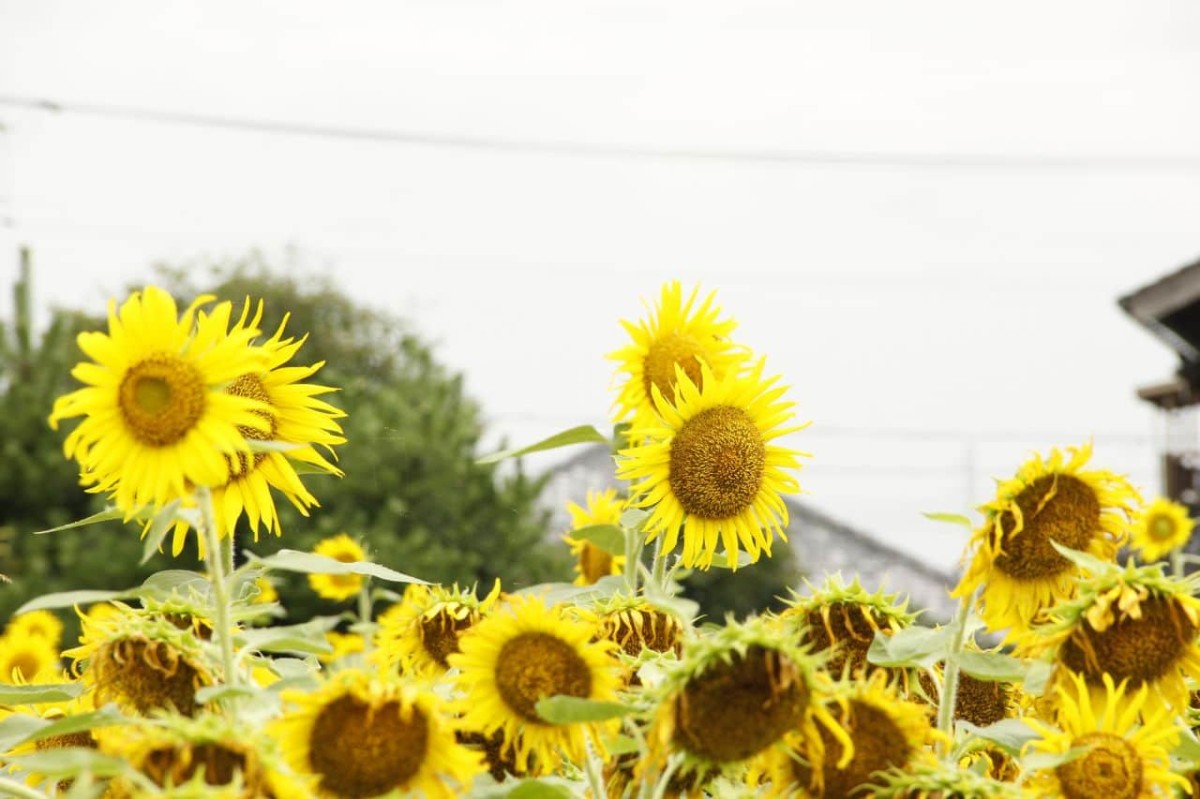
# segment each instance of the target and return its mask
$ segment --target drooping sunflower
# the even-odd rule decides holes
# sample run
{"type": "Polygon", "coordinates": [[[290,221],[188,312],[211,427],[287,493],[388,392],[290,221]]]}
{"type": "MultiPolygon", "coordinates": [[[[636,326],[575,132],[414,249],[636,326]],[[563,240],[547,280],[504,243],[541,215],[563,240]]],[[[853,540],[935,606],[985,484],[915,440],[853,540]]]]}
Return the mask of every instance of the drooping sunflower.
{"type": "Polygon", "coordinates": [[[285,691],[282,698],[290,707],[271,727],[271,735],[279,739],[294,771],[313,776],[322,799],[357,799],[395,792],[404,795],[419,793],[431,799],[451,799],[464,793],[476,774],[483,772],[482,757],[456,742],[455,731],[434,692],[402,677],[346,668],[326,680],[314,691],[285,691]]]}
{"type": "Polygon", "coordinates": [[[873,777],[870,796],[874,799],[995,799],[1031,799],[1030,794],[1021,785],[953,764],[934,761],[913,763],[904,769],[880,772],[873,777]]]}
{"type": "MultiPolygon", "coordinates": [[[[97,730],[95,738],[101,752],[124,760],[167,797],[173,795],[175,789],[185,786],[199,788],[200,795],[234,799],[281,799],[287,797],[312,797],[310,781],[294,773],[284,760],[278,741],[245,722],[224,714],[205,713],[194,718],[165,714],[157,718],[97,730]]],[[[108,799],[136,799],[147,796],[146,791],[129,777],[120,776],[110,782],[104,795],[108,799]]]]}
{"type": "Polygon", "coordinates": [[[1132,526],[1132,546],[1138,550],[1142,558],[1147,561],[1157,560],[1178,549],[1185,547],[1190,539],[1195,526],[1195,520],[1190,517],[1187,507],[1181,504],[1159,496],[1137,513],[1132,526]]]}
{"type": "MultiPolygon", "coordinates": [[[[307,579],[310,587],[319,597],[334,601],[342,601],[358,595],[362,588],[364,581],[364,575],[349,573],[347,574],[310,574],[307,579]]],[[[322,540],[313,549],[314,553],[345,563],[352,563],[366,560],[367,556],[361,545],[347,534],[342,533],[322,540]]]]}
{"type": "Polygon", "coordinates": [[[1032,718],[1025,722],[1042,736],[1026,745],[1026,751],[1062,755],[1073,749],[1084,748],[1086,753],[1050,768],[1040,769],[1031,774],[1026,783],[1032,796],[1071,799],[1144,799],[1174,795],[1175,786],[1188,787],[1188,779],[1172,771],[1169,754],[1179,735],[1169,709],[1149,700],[1148,688],[1128,689],[1126,683],[1115,685],[1112,676],[1104,674],[1103,691],[1099,697],[1083,679],[1077,676],[1057,687],[1058,729],[1032,718]]]}
{"type": "MultiPolygon", "coordinates": [[[[19,771],[24,770],[20,759],[24,756],[50,750],[74,747],[83,748],[96,748],[96,742],[92,730],[85,729],[77,731],[58,734],[38,732],[32,739],[25,740],[7,751],[0,750],[0,769],[7,765],[19,771]]],[[[55,724],[91,711],[91,697],[85,692],[70,699],[21,707],[21,714],[55,724]]],[[[47,776],[36,771],[25,772],[25,784],[37,788],[47,781],[47,776]]],[[[71,780],[60,780],[56,786],[60,793],[67,791],[71,784],[71,780]]],[[[14,715],[0,705],[0,722],[14,715]]],[[[52,681],[59,683],[72,682],[68,674],[52,681]]]]}
{"type": "Polygon", "coordinates": [[[619,682],[618,665],[610,655],[615,643],[596,639],[593,625],[567,617],[559,606],[547,607],[539,597],[513,595],[507,605],[498,608],[466,631],[459,640],[460,652],[448,656],[449,665],[460,670],[455,680],[461,695],[460,705],[464,728],[490,737],[499,729],[518,769],[539,775],[556,770],[565,757],[575,763],[583,763],[587,737],[603,752],[601,732],[612,728],[609,722],[553,723],[542,718],[535,707],[540,700],[557,695],[604,701],[614,700],[619,682]]]}
{"type": "Polygon", "coordinates": [[[208,315],[197,312],[213,298],[202,295],[180,315],[173,298],[164,290],[152,286],[135,293],[118,308],[110,301],[107,332],[81,332],[77,344],[93,360],[77,364],[71,374],[86,386],[56,399],[49,421],[55,430],[62,419],[85,417],[65,438],[64,453],[81,464],[81,482],[94,492],[107,493],[128,518],[144,507],[157,508],[189,494],[194,486],[220,486],[229,478],[229,458],[250,455],[243,431],[267,429],[260,400],[228,393],[225,389],[242,375],[261,371],[265,351],[250,344],[259,331],[246,326],[227,333],[232,306],[227,302],[218,304],[208,315]]]}
{"type": "Polygon", "coordinates": [[[1194,596],[1195,581],[1165,577],[1160,564],[1139,567],[1131,563],[1122,568],[1113,565],[1100,570],[1081,586],[1077,598],[1054,607],[1049,622],[1017,640],[1018,651],[1026,655],[1052,657],[1055,664],[1049,687],[1062,686],[1079,674],[1098,696],[1103,690],[1103,680],[1110,677],[1119,683],[1127,680],[1131,691],[1146,687],[1155,698],[1182,713],[1189,705],[1188,679],[1200,680],[1200,599],[1194,596]]]}
{"type": "Polygon", "coordinates": [[[444,674],[449,667],[448,657],[460,651],[459,641],[464,632],[477,623],[491,611],[500,595],[500,582],[498,578],[488,596],[478,599],[474,586],[469,589],[412,583],[405,590],[402,601],[381,614],[375,641],[384,663],[393,668],[434,676],[444,674]]]}
{"type": "MultiPolygon", "coordinates": [[[[1015,683],[977,677],[965,670],[960,670],[958,678],[954,714],[955,720],[963,720],[980,727],[985,727],[1007,718],[1014,718],[1020,714],[1024,695],[1015,683]]],[[[930,671],[920,670],[919,682],[924,695],[919,698],[937,706],[943,685],[944,675],[944,662],[937,662],[930,671]]],[[[981,652],[979,645],[969,640],[965,648],[969,652],[981,652]]]]}
{"type": "Polygon", "coordinates": [[[678,616],[652,604],[642,597],[619,594],[598,600],[589,607],[575,606],[570,612],[594,626],[599,637],[617,644],[614,654],[625,664],[624,675],[626,683],[636,685],[641,683],[636,670],[648,660],[656,660],[665,654],[677,659],[681,655],[683,642],[687,629],[678,616]]]}
{"type": "Polygon", "coordinates": [[[977,601],[983,619],[990,631],[1010,630],[1010,638],[1017,636],[1038,620],[1039,614],[1055,603],[1073,596],[1079,581],[1080,569],[1053,548],[1052,542],[1111,562],[1127,533],[1128,519],[1140,497],[1124,477],[1105,470],[1083,470],[1092,453],[1090,444],[1062,452],[1056,447],[1045,460],[1038,454],[1021,466],[1015,477],[1000,484],[995,498],[980,508],[985,518],[968,545],[971,563],[951,595],[965,599],[982,589],[977,601]]]}
{"type": "Polygon", "coordinates": [[[817,727],[817,737],[792,732],[787,738],[787,746],[774,749],[764,759],[773,795],[824,797],[830,799],[871,794],[867,786],[873,785],[878,772],[893,769],[903,770],[911,764],[934,760],[927,747],[933,735],[930,723],[931,711],[928,707],[902,699],[884,671],[876,671],[866,678],[836,683],[826,703],[838,726],[817,727]]]}
{"type": "Polygon", "coordinates": [[[23,629],[10,627],[0,639],[0,684],[9,683],[37,683],[49,681],[61,670],[60,654],[56,645],[46,638],[23,629]]]}
{"type": "Polygon", "coordinates": [[[635,769],[636,778],[644,782],[656,782],[673,762],[679,762],[674,775],[685,785],[723,773],[730,774],[746,768],[752,760],[796,732],[813,739],[818,723],[828,724],[836,735],[839,729],[823,705],[825,681],[818,681],[816,660],[758,616],[739,623],[730,620],[725,626],[708,634],[687,639],[680,662],[663,661],[664,679],[646,692],[658,707],[647,735],[648,754],[635,769]]]}
{"type": "MultiPolygon", "coordinates": [[[[346,414],[319,398],[337,389],[303,382],[323,367],[324,361],[308,366],[289,366],[308,336],[297,339],[283,335],[288,321],[287,314],[272,337],[258,345],[266,356],[259,369],[241,374],[224,388],[229,395],[246,397],[264,404],[258,413],[266,429],[242,428],[245,438],[288,445],[284,451],[261,451],[229,457],[226,481],[213,487],[214,521],[220,538],[230,534],[244,514],[256,542],[260,528],[277,536],[282,534],[271,488],[282,493],[302,515],[307,516],[310,508],[319,504],[300,479],[293,462],[340,477],[343,473],[326,458],[335,456],[333,447],[345,442],[338,420],[346,414]]],[[[261,300],[252,316],[248,300],[230,335],[257,328],[264,312],[261,300]]],[[[174,554],[182,550],[188,525],[181,521],[174,528],[174,554]]]]}
{"type": "MultiPolygon", "coordinates": [[[[624,555],[613,555],[589,541],[575,538],[568,531],[563,540],[570,545],[572,555],[576,558],[575,570],[577,574],[574,583],[578,585],[591,585],[608,575],[620,573],[625,563],[624,555]]],[[[626,506],[625,500],[618,497],[615,489],[607,489],[601,492],[589,490],[586,496],[586,508],[570,501],[567,506],[573,531],[592,525],[617,525],[626,506]]]]}
{"type": "Polygon", "coordinates": [[[54,613],[48,610],[34,610],[11,617],[5,627],[5,634],[20,634],[43,638],[49,641],[54,647],[60,645],[63,631],[63,623],[54,613]]]}
{"type": "Polygon", "coordinates": [[[658,425],[635,429],[630,435],[645,443],[622,451],[617,478],[633,480],[631,506],[653,508],[644,528],[648,541],[663,535],[663,555],[674,551],[681,531],[684,539],[682,561],[684,567],[710,568],[720,541],[730,568],[737,568],[739,548],[744,548],[753,563],[764,553],[769,557],[774,535],[786,541],[787,508],[780,494],[799,492],[799,482],[783,470],[800,468],[797,456],[805,454],[771,442],[804,426],[785,426],[794,419],[793,403],[780,400],[785,388],[774,385],[779,378],[763,379],[764,361],[760,360],[746,375],[730,372],[718,380],[706,364],[701,367],[703,379],[699,387],[679,369],[675,403],[668,403],[656,387],[655,398],[662,419],[658,425]]]}
{"type": "Polygon", "coordinates": [[[813,652],[829,652],[825,667],[835,677],[845,672],[853,676],[858,676],[871,669],[867,659],[868,650],[877,635],[889,636],[910,626],[918,615],[908,610],[908,599],[901,600],[898,594],[885,594],[882,588],[871,594],[860,584],[857,575],[848,586],[840,573],[832,573],[819,587],[808,583],[809,593],[786,601],[787,607],[777,615],[786,629],[813,652]]]}
{"type": "Polygon", "coordinates": [[[633,340],[631,344],[608,355],[609,359],[619,362],[617,378],[620,382],[618,396],[614,403],[614,414],[617,421],[633,420],[636,426],[652,423],[657,413],[653,393],[655,387],[670,403],[676,400],[677,369],[681,369],[695,385],[703,387],[701,364],[707,364],[718,379],[739,368],[747,356],[745,349],[728,339],[736,326],[736,321],[720,318],[721,310],[715,303],[715,293],[710,293],[697,305],[699,287],[695,287],[685,300],[680,282],[673,281],[663,286],[657,308],[650,312],[649,320],[635,324],[622,320],[622,324],[633,340]]]}
{"type": "Polygon", "coordinates": [[[97,708],[111,701],[129,714],[147,715],[157,710],[171,710],[189,717],[197,712],[196,695],[198,690],[215,682],[215,674],[206,654],[203,642],[189,619],[181,625],[181,618],[113,603],[118,613],[107,612],[98,618],[80,613],[82,632],[79,646],[64,652],[64,656],[75,659],[74,669],[91,691],[97,708]]]}

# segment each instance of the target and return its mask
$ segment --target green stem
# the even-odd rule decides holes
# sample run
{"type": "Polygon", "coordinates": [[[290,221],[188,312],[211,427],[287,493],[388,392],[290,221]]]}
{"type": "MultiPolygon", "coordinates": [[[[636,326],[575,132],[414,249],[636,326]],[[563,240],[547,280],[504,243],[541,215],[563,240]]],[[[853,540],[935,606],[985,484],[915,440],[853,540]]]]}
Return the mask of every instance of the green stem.
{"type": "Polygon", "coordinates": [[[954,714],[957,697],[960,671],[959,658],[965,645],[966,637],[967,621],[974,603],[974,594],[963,598],[952,622],[952,636],[950,649],[946,656],[944,679],[938,707],[938,728],[947,738],[946,746],[949,753],[953,738],[954,714]]]}
{"type": "Polygon", "coordinates": [[[0,796],[6,796],[19,797],[22,799],[47,799],[47,795],[8,778],[0,777],[0,796]]]}
{"type": "Polygon", "coordinates": [[[1184,563],[1180,550],[1176,549],[1171,551],[1170,558],[1171,573],[1174,578],[1179,579],[1184,576],[1184,563]]]}
{"type": "Polygon", "coordinates": [[[655,543],[652,566],[653,570],[652,573],[653,581],[663,594],[669,596],[671,592],[667,590],[666,569],[666,553],[662,553],[662,535],[655,539],[655,543]]]}
{"type": "Polygon", "coordinates": [[[225,684],[234,688],[241,684],[235,662],[233,639],[233,626],[231,620],[231,599],[226,568],[226,559],[232,557],[232,538],[222,540],[218,538],[211,492],[205,487],[199,487],[197,492],[201,514],[201,525],[205,543],[205,557],[212,588],[214,634],[220,649],[225,684]]]}
{"type": "Polygon", "coordinates": [[[625,542],[625,578],[628,591],[632,597],[638,593],[641,543],[641,530],[624,526],[625,542]]]}
{"type": "Polygon", "coordinates": [[[373,612],[370,583],[371,578],[364,575],[358,599],[358,609],[359,623],[362,627],[363,645],[363,655],[364,661],[369,662],[373,643],[368,627],[372,622],[373,612]]]}
{"type": "Polygon", "coordinates": [[[592,796],[601,799],[607,796],[604,783],[601,764],[590,738],[587,742],[587,753],[585,769],[592,796]]]}

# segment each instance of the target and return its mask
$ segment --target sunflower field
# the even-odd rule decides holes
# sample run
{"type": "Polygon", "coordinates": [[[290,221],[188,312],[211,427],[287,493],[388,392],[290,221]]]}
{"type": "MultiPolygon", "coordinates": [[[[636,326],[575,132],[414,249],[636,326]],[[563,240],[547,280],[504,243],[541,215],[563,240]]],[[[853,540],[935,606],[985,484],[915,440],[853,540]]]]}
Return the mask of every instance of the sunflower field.
{"type": "Polygon", "coordinates": [[[490,585],[438,585],[371,559],[370,541],[334,534],[310,549],[235,556],[235,531],[284,538],[280,498],[305,517],[320,515],[318,474],[337,479],[347,408],[303,356],[305,332],[262,328],[263,302],[201,296],[184,306],[155,285],[109,304],[107,330],[80,333],[74,387],[44,410],[83,486],[108,502],[105,511],[44,532],[65,537],[94,522],[119,520],[140,534],[143,563],[165,551],[179,564],[124,590],[76,590],[35,596],[7,621],[0,636],[0,796],[265,798],[472,797],[527,799],[794,796],[798,797],[1143,799],[1192,795],[1200,785],[1200,602],[1182,550],[1193,532],[1186,510],[1164,499],[1147,502],[1121,474],[1092,466],[1088,443],[1035,453],[970,516],[932,514],[971,531],[952,621],[925,625],[902,598],[836,573],[794,587],[780,610],[737,620],[703,618],[679,590],[682,577],[692,571],[750,569],[788,547],[786,494],[797,493],[804,453],[783,444],[804,429],[786,385],[745,345],[714,296],[670,282],[609,358],[617,365],[611,435],[585,425],[484,459],[487,463],[578,443],[607,443],[624,492],[596,489],[568,506],[575,579],[507,591],[503,576],[490,585]],[[314,595],[347,610],[290,624],[276,588],[283,574],[302,575],[314,595]],[[79,618],[79,640],[63,641],[66,618],[79,618]]]}

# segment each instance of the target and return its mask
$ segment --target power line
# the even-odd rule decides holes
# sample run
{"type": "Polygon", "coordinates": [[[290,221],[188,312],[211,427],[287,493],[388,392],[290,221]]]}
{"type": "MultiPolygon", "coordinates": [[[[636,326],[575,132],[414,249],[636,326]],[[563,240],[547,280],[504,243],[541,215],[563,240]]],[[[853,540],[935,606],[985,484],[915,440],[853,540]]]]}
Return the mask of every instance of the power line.
{"type": "Polygon", "coordinates": [[[718,163],[864,167],[868,168],[1112,170],[1200,170],[1200,155],[1093,154],[1081,155],[974,153],[922,153],[810,150],[667,147],[564,140],[547,140],[481,135],[465,135],[415,130],[379,129],[300,122],[286,122],[108,104],[67,102],[26,96],[0,95],[0,104],[56,114],[70,113],[142,122],[183,125],[255,133],[430,147],[517,153],[552,156],[653,161],[702,161],[718,163]]]}

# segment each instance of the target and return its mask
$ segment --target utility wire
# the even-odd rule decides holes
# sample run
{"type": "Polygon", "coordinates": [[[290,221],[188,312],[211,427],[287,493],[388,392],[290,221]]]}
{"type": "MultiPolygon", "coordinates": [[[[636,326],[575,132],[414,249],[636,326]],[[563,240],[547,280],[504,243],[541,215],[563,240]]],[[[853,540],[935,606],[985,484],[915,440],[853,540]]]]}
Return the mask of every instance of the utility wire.
{"type": "Polygon", "coordinates": [[[245,132],[429,147],[491,151],[554,156],[655,161],[703,161],[720,163],[939,169],[1161,170],[1165,171],[1200,170],[1200,155],[1099,154],[1095,155],[1015,155],[995,153],[913,153],[874,151],[762,150],[644,146],[581,141],[528,139],[512,137],[452,134],[413,130],[376,129],[297,122],[285,122],[108,104],[67,102],[26,96],[0,95],[0,105],[60,114],[70,113],[143,122],[194,126],[245,132]]]}

